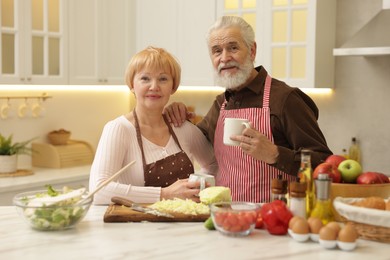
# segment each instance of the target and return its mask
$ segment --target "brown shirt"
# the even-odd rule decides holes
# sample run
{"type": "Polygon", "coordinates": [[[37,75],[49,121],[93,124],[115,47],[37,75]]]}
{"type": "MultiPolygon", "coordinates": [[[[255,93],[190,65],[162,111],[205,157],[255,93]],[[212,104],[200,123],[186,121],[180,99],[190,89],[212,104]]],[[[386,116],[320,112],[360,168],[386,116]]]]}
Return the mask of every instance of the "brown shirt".
{"type": "MultiPolygon", "coordinates": [[[[300,165],[300,152],[303,148],[312,150],[311,160],[313,169],[320,163],[324,161],[332,152],[327,146],[326,140],[317,123],[319,112],[317,107],[313,100],[298,88],[293,88],[278,80],[273,78],[271,85],[270,102],[271,122],[271,126],[274,142],[278,146],[279,156],[274,166],[287,174],[296,175],[300,165]]],[[[211,108],[203,120],[197,125],[213,145],[214,142],[214,136],[221,105],[226,97],[227,103],[225,109],[236,109],[253,107],[260,108],[262,107],[264,85],[267,72],[262,66],[255,68],[259,73],[255,79],[244,88],[238,91],[232,91],[228,90],[217,96],[211,108]]]]}

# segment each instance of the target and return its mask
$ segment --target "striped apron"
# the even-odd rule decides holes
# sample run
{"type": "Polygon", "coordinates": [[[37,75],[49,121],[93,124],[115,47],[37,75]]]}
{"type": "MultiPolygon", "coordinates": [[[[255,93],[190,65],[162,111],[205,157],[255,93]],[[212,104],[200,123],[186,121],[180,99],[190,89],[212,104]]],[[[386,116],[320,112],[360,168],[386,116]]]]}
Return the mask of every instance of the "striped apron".
{"type": "Polygon", "coordinates": [[[233,201],[268,202],[271,200],[271,185],[272,179],[276,178],[281,173],[284,179],[292,180],[293,177],[275,168],[244,153],[239,146],[227,146],[223,144],[223,136],[224,122],[225,118],[245,118],[252,122],[252,126],[258,131],[263,134],[272,142],[274,143],[270,123],[270,111],[269,104],[271,84],[272,77],[267,75],[264,88],[263,108],[247,108],[241,109],[225,110],[226,99],[221,107],[215,134],[214,146],[215,154],[219,167],[219,173],[216,179],[216,185],[230,187],[233,201]]]}

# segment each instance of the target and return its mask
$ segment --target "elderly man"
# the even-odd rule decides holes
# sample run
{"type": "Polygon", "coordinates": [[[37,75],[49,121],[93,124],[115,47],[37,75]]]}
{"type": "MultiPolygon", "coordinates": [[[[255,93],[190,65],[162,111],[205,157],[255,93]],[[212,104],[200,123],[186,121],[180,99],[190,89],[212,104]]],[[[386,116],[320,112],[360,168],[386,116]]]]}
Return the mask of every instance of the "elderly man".
{"type": "MultiPolygon", "coordinates": [[[[198,126],[213,145],[215,153],[220,169],[216,179],[217,185],[226,186],[230,188],[232,192],[233,200],[259,202],[266,202],[271,200],[271,181],[280,174],[288,180],[294,179],[297,174],[300,163],[300,150],[305,149],[310,149],[313,168],[321,162],[332,153],[328,147],[324,136],[317,123],[319,112],[317,107],[310,97],[303,93],[300,89],[291,87],[280,81],[270,76],[262,66],[254,67],[257,46],[255,41],[254,30],[241,17],[223,16],[209,30],[207,40],[210,56],[215,72],[215,80],[218,85],[226,88],[225,92],[217,96],[208,113],[198,126]],[[251,127],[244,130],[241,135],[231,137],[231,139],[240,142],[240,146],[227,146],[223,144],[223,127],[225,118],[247,118],[251,123],[251,127]]],[[[181,124],[187,115],[186,107],[181,103],[173,103],[165,111],[171,122],[176,125],[181,124]]]]}

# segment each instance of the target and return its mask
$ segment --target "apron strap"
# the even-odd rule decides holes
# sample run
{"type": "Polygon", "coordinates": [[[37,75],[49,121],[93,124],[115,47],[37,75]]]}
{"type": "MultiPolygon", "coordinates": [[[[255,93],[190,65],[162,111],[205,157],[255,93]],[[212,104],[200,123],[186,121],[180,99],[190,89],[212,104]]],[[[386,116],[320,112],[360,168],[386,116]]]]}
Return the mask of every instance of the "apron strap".
{"type": "Polygon", "coordinates": [[[263,108],[267,108],[269,107],[270,93],[272,77],[268,74],[267,75],[264,87],[263,102],[263,108]]]}
{"type": "MultiPolygon", "coordinates": [[[[139,146],[141,150],[142,156],[142,160],[144,168],[145,168],[146,164],[146,161],[143,146],[142,138],[138,120],[135,109],[133,110],[133,114],[135,122],[135,126],[137,135],[137,139],[139,146]]],[[[182,148],[170,124],[165,116],[166,115],[163,115],[164,121],[168,127],[169,132],[172,136],[174,140],[182,152],[182,148]]]]}
{"type": "Polygon", "coordinates": [[[174,132],[171,126],[171,125],[165,115],[163,115],[164,120],[166,124],[168,127],[170,133],[178,146],[179,146],[180,150],[183,150],[177,138],[177,137],[174,132]]]}
{"type": "MultiPolygon", "coordinates": [[[[263,100],[263,108],[267,108],[269,107],[270,93],[272,77],[268,74],[267,75],[264,87],[263,100]]],[[[221,106],[220,110],[224,110],[227,102],[226,98],[225,97],[224,101],[221,106]]]]}

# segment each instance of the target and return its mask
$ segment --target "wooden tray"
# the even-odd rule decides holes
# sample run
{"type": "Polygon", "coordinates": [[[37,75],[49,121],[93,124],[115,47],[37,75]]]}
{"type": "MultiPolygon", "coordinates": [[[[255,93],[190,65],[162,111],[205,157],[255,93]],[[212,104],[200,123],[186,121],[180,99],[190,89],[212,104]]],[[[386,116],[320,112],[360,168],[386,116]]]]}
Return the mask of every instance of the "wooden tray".
{"type": "Polygon", "coordinates": [[[175,218],[171,218],[153,215],[132,210],[131,208],[125,206],[114,204],[108,205],[108,207],[104,215],[104,222],[108,223],[113,222],[139,222],[143,221],[156,222],[203,222],[209,218],[210,214],[202,215],[189,215],[171,212],[170,212],[175,218]]]}

